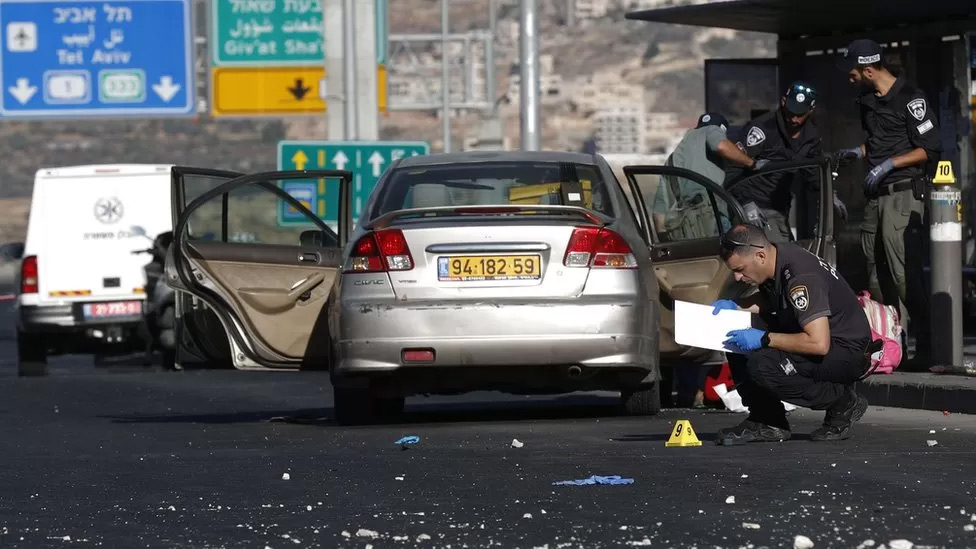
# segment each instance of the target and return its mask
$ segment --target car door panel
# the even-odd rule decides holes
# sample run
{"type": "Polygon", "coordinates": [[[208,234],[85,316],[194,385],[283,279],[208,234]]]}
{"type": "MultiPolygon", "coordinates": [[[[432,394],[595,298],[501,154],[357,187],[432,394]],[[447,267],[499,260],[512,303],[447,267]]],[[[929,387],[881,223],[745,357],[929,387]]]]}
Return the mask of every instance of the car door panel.
{"type": "Polygon", "coordinates": [[[226,304],[257,338],[256,343],[263,357],[276,361],[288,361],[304,358],[312,332],[297,327],[315,325],[326,304],[341,267],[341,250],[303,247],[297,255],[293,246],[259,246],[241,245],[230,247],[215,242],[189,242],[187,257],[205,273],[205,278],[212,281],[211,290],[222,295],[226,304]],[[298,255],[317,258],[314,263],[297,260],[298,255]]]}
{"type": "Polygon", "coordinates": [[[232,363],[239,369],[283,369],[320,368],[328,365],[331,349],[326,308],[338,279],[349,220],[349,188],[352,176],[350,172],[331,170],[269,172],[236,178],[206,193],[187,206],[174,230],[176,274],[188,291],[208,305],[219,318],[233,349],[232,363]],[[257,243],[195,239],[187,227],[193,212],[223,193],[231,196],[221,224],[227,226],[227,218],[262,235],[257,243]],[[339,183],[338,219],[335,231],[275,183],[295,179],[303,180],[328,179],[339,183]],[[300,235],[289,229],[267,225],[267,209],[280,201],[303,216],[322,238],[308,238],[306,230],[300,235]]]}

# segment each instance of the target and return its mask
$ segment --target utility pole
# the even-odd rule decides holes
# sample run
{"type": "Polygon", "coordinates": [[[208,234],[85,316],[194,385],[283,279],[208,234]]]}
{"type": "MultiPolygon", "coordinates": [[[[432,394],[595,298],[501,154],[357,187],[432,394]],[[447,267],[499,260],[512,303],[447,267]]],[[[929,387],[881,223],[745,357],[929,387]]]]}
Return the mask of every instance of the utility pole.
{"type": "Polygon", "coordinates": [[[344,0],[343,9],[343,50],[344,60],[343,64],[344,124],[344,140],[356,140],[358,131],[357,110],[358,97],[356,89],[357,74],[356,68],[355,29],[355,0],[344,0]]]}
{"type": "Polygon", "coordinates": [[[539,150],[540,146],[539,109],[539,56],[538,52],[539,40],[538,33],[537,0],[521,0],[520,35],[520,98],[521,146],[522,150],[530,151],[539,150]]]}
{"type": "Polygon", "coordinates": [[[443,148],[443,152],[447,153],[451,152],[451,135],[450,92],[448,48],[449,17],[448,8],[448,0],[441,0],[441,33],[442,37],[441,41],[442,57],[442,82],[441,86],[442,100],[443,148]]]}

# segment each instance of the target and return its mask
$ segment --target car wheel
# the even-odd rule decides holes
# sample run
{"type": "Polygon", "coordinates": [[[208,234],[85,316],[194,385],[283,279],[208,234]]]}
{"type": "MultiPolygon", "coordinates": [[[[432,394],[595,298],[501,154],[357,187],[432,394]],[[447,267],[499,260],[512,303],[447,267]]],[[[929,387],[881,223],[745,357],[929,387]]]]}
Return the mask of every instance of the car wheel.
{"type": "Polygon", "coordinates": [[[45,376],[47,373],[47,350],[42,338],[32,334],[26,334],[18,331],[17,336],[18,358],[18,376],[27,377],[45,376]]]}
{"type": "Polygon", "coordinates": [[[373,402],[373,408],[377,415],[384,418],[395,418],[403,413],[405,406],[405,398],[401,396],[399,397],[392,397],[376,398],[373,402]]]}
{"type": "Polygon", "coordinates": [[[369,423],[374,419],[373,414],[375,410],[373,400],[368,389],[341,387],[333,386],[333,398],[334,414],[336,422],[341,425],[360,425],[369,423]]]}
{"type": "Polygon", "coordinates": [[[661,410],[661,400],[660,390],[657,383],[641,386],[638,390],[630,389],[622,391],[621,398],[621,403],[623,410],[627,415],[644,416],[656,415],[661,410]]]}

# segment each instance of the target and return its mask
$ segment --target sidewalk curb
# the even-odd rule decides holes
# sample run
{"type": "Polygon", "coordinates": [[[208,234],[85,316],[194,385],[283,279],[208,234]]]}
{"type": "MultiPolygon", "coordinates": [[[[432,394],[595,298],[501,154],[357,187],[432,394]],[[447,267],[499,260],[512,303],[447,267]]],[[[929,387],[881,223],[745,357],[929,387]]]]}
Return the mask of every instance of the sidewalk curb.
{"type": "Polygon", "coordinates": [[[874,375],[857,385],[857,392],[866,397],[871,406],[883,406],[925,410],[945,411],[957,413],[976,414],[976,377],[907,372],[897,373],[887,375],[874,375]]]}

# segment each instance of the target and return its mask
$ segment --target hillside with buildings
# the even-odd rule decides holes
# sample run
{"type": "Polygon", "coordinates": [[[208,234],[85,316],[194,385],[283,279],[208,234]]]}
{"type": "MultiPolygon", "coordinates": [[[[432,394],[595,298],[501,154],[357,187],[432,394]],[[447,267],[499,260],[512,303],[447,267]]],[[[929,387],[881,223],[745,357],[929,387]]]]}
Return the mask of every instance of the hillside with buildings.
{"type": "MultiPolygon", "coordinates": [[[[626,11],[687,3],[676,0],[539,0],[542,145],[548,149],[580,150],[589,145],[608,153],[662,152],[668,150],[704,107],[703,62],[706,57],[768,57],[775,54],[773,37],[721,30],[653,24],[623,19],[626,11]]],[[[212,119],[205,112],[193,119],[86,121],[0,122],[0,138],[5,154],[0,173],[0,198],[29,197],[34,171],[43,166],[123,162],[154,162],[206,166],[245,171],[276,168],[276,142],[281,139],[327,139],[324,117],[238,120],[212,119]]],[[[487,43],[492,39],[488,0],[452,0],[450,32],[468,37],[452,43],[446,54],[451,65],[451,93],[452,111],[452,149],[472,148],[485,138],[492,119],[500,120],[504,147],[519,147],[518,1],[496,0],[492,77],[488,75],[487,43]]],[[[439,109],[429,107],[440,103],[440,41],[391,42],[388,59],[390,104],[429,106],[425,109],[395,110],[380,116],[381,139],[429,140],[434,151],[443,149],[439,109]]],[[[431,0],[398,0],[389,2],[390,34],[440,33],[440,1],[431,0]]],[[[16,230],[4,225],[0,239],[16,238],[16,230]]]]}

